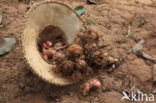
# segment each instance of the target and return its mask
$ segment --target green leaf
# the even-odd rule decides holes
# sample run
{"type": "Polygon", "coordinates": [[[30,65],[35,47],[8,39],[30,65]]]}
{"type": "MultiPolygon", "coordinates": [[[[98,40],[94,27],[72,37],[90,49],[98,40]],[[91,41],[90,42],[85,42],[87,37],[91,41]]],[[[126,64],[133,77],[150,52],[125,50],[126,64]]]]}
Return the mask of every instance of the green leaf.
{"type": "Polygon", "coordinates": [[[77,14],[81,15],[85,13],[84,7],[82,6],[78,6],[73,10],[75,10],[77,14]]]}
{"type": "Polygon", "coordinates": [[[8,53],[11,49],[12,51],[12,49],[16,43],[16,38],[14,37],[5,37],[7,38],[0,39],[0,56],[5,54],[8,53]]]}

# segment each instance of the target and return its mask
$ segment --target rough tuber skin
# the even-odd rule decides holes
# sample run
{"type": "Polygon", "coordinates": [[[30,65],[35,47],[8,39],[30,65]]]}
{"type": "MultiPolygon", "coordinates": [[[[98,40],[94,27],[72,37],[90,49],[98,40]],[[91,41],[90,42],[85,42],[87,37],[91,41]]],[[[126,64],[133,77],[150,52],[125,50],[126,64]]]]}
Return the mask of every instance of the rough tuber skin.
{"type": "Polygon", "coordinates": [[[93,79],[95,78],[91,79],[87,82],[85,83],[81,86],[83,93],[83,95],[87,95],[90,91],[91,90],[94,88],[100,88],[101,86],[101,82],[97,79],[93,79]]]}
{"type": "Polygon", "coordinates": [[[66,58],[66,56],[63,52],[59,51],[54,54],[56,55],[53,55],[53,61],[54,61],[58,64],[65,60],[66,58]]]}
{"type": "Polygon", "coordinates": [[[89,57],[90,62],[91,62],[99,66],[104,67],[108,65],[110,65],[115,64],[119,62],[119,59],[116,58],[112,56],[110,56],[110,54],[101,50],[97,50],[95,51],[90,54],[92,57],[92,58],[89,57]]]}
{"type": "Polygon", "coordinates": [[[63,75],[68,76],[72,75],[72,74],[74,70],[74,65],[75,67],[74,62],[70,61],[71,60],[67,60],[65,61],[64,61],[60,64],[58,69],[63,75]]]}
{"type": "Polygon", "coordinates": [[[48,40],[47,39],[46,44],[48,47],[52,47],[53,45],[54,44],[50,41],[48,40]]]}
{"type": "Polygon", "coordinates": [[[71,80],[78,81],[82,78],[82,74],[80,72],[76,72],[71,75],[71,80]]]}
{"type": "Polygon", "coordinates": [[[109,64],[111,64],[119,62],[119,60],[110,56],[110,58],[109,56],[107,60],[109,64]]]}
{"type": "Polygon", "coordinates": [[[68,49],[69,52],[73,54],[81,54],[83,52],[83,48],[77,44],[72,44],[68,49]]]}
{"type": "Polygon", "coordinates": [[[81,59],[77,59],[77,62],[76,62],[79,68],[85,68],[87,65],[86,61],[81,59]]]}
{"type": "Polygon", "coordinates": [[[42,54],[47,56],[48,58],[53,56],[56,52],[57,51],[51,48],[47,49],[42,48],[44,49],[42,49],[42,54]]]}
{"type": "Polygon", "coordinates": [[[48,48],[45,42],[43,43],[42,44],[42,48],[48,48]]]}
{"type": "Polygon", "coordinates": [[[46,48],[47,49],[53,46],[53,43],[50,41],[48,40],[42,43],[42,48],[46,48]]]}
{"type": "Polygon", "coordinates": [[[81,72],[82,73],[88,75],[90,73],[92,73],[92,71],[91,67],[87,64],[85,60],[81,59],[77,59],[75,65],[76,65],[76,69],[77,67],[81,72]]]}

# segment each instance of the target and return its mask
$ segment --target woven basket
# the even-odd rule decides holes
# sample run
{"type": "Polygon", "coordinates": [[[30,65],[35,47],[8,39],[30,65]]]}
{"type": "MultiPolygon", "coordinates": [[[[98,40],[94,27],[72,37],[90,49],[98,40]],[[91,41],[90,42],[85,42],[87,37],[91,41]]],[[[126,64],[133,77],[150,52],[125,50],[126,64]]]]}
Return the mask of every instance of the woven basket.
{"type": "Polygon", "coordinates": [[[50,1],[43,1],[45,2],[38,3],[31,8],[28,13],[26,18],[26,22],[24,32],[22,36],[22,45],[24,53],[26,60],[30,66],[32,71],[41,78],[46,81],[52,84],[60,85],[60,86],[72,84],[75,82],[62,77],[55,73],[54,74],[54,70],[55,66],[46,62],[42,57],[39,52],[37,43],[38,41],[40,32],[48,25],[53,25],[51,26],[57,27],[63,31],[67,40],[68,44],[72,43],[72,42],[76,36],[76,34],[80,31],[83,26],[83,23],[80,17],[69,7],[64,4],[56,2],[50,1]]]}

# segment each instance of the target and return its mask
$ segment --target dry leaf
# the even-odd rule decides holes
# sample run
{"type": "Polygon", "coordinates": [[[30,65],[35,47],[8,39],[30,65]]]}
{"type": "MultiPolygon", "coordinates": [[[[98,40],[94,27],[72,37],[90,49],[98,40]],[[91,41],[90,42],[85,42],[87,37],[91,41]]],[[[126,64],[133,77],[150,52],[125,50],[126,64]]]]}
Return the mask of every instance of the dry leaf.
{"type": "Polygon", "coordinates": [[[139,41],[132,49],[131,52],[134,52],[135,53],[141,50],[142,48],[143,50],[144,44],[144,40],[139,41]]]}
{"type": "Polygon", "coordinates": [[[148,54],[144,52],[139,52],[136,54],[146,59],[156,63],[156,58],[155,58],[148,54]]]}

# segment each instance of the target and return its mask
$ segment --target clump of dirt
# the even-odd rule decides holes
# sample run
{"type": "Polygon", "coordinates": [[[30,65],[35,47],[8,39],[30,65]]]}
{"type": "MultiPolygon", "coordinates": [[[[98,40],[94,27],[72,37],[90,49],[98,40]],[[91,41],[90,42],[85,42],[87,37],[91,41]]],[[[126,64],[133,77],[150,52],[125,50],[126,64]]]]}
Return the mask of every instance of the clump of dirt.
{"type": "Polygon", "coordinates": [[[40,35],[39,43],[39,49],[41,53],[41,54],[45,60],[54,65],[56,65],[55,72],[56,70],[56,73],[60,74],[65,77],[74,81],[78,81],[83,78],[87,76],[92,73],[93,70],[99,68],[103,68],[109,65],[110,66],[114,64],[115,66],[118,62],[119,64],[119,59],[115,58],[108,53],[109,52],[104,51],[105,45],[104,46],[102,35],[90,28],[89,29],[78,34],[73,43],[69,45],[66,43],[66,39],[63,33],[64,32],[58,32],[59,30],[55,28],[54,27],[50,29],[50,26],[49,26],[43,30],[40,35]]]}

